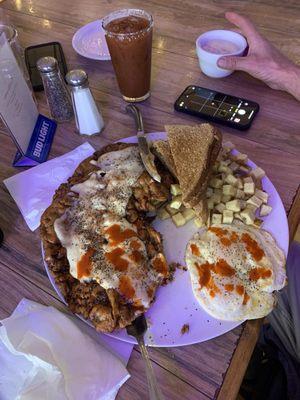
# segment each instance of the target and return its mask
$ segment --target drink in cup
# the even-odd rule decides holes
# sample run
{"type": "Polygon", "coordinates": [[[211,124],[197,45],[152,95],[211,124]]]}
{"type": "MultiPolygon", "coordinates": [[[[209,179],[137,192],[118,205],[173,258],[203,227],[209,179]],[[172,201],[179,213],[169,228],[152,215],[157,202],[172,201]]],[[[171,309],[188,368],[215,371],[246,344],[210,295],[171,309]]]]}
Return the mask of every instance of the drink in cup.
{"type": "Polygon", "coordinates": [[[150,93],[151,63],[153,21],[152,16],[143,10],[133,9],[127,9],[114,12],[105,17],[102,22],[102,26],[104,30],[107,43],[121,93],[125,101],[132,102],[137,102],[142,101],[149,97],[150,93]]]}

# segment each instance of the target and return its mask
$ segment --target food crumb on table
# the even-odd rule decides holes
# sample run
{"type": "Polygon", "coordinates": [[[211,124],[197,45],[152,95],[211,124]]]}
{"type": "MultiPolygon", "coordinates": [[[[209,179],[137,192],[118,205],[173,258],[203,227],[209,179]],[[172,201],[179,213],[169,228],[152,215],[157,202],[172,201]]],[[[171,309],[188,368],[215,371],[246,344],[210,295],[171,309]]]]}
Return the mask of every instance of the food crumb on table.
{"type": "Polygon", "coordinates": [[[181,329],[181,333],[182,335],[188,333],[190,328],[189,324],[184,324],[181,329]]]}

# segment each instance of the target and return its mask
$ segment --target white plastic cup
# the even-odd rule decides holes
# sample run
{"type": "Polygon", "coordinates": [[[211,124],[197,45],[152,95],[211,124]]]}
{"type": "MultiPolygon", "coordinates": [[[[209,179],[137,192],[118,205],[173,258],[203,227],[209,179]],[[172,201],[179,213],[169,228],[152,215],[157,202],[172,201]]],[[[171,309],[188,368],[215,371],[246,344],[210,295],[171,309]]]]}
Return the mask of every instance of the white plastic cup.
{"type": "Polygon", "coordinates": [[[228,76],[234,72],[231,70],[223,69],[218,67],[217,63],[218,59],[224,56],[242,56],[247,46],[247,42],[245,38],[240,34],[236,32],[228,30],[212,30],[204,33],[197,38],[196,43],[196,49],[199,60],[200,68],[204,74],[210,77],[215,78],[220,78],[228,76]],[[230,52],[224,53],[219,54],[213,53],[203,49],[203,48],[209,41],[214,40],[221,40],[219,39],[228,41],[234,44],[238,49],[234,52],[230,52]]]}

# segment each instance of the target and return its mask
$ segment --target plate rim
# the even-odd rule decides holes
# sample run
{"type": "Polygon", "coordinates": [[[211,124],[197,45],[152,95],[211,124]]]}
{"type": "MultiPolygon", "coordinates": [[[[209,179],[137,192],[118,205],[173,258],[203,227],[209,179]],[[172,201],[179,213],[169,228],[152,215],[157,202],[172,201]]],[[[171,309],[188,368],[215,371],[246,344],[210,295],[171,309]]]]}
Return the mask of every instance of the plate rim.
{"type": "Polygon", "coordinates": [[[88,23],[82,26],[76,30],[72,37],[72,46],[76,53],[85,58],[98,61],[111,61],[111,57],[110,55],[106,56],[92,56],[92,57],[81,51],[77,44],[78,37],[81,33],[85,31],[89,25],[92,25],[98,22],[102,23],[101,22],[103,18],[100,18],[100,19],[88,22],[88,23]]]}

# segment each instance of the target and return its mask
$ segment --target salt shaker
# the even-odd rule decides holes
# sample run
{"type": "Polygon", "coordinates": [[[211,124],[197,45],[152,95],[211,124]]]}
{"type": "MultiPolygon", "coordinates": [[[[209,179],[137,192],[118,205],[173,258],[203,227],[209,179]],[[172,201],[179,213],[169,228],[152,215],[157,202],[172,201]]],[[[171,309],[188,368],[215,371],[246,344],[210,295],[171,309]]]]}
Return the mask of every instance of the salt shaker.
{"type": "Polygon", "coordinates": [[[93,135],[101,132],[104,126],[104,124],[102,116],[98,109],[92,94],[90,90],[88,80],[88,76],[85,71],[80,69],[76,69],[71,71],[67,73],[66,78],[67,82],[71,89],[72,100],[77,128],[80,134],[89,135],[93,135]]]}
{"type": "Polygon", "coordinates": [[[57,122],[61,122],[70,121],[74,116],[71,99],[68,90],[62,77],[59,70],[57,60],[53,57],[42,57],[37,62],[37,67],[40,73],[43,83],[44,89],[47,99],[48,105],[50,109],[51,115],[57,122]]]}

